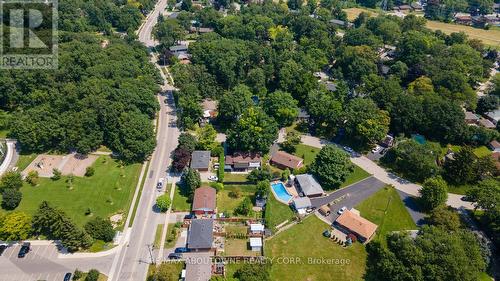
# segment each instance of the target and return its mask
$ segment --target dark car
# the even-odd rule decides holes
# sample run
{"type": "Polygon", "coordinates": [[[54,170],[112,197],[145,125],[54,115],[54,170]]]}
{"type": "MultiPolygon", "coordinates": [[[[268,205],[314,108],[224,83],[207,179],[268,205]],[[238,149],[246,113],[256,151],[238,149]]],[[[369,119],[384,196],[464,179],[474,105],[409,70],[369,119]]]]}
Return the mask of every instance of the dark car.
{"type": "Polygon", "coordinates": [[[192,214],[189,214],[185,215],[184,219],[193,219],[196,217],[192,214]]]}
{"type": "Polygon", "coordinates": [[[182,258],[182,254],[178,253],[172,253],[168,255],[168,259],[180,259],[182,258]]]}
{"type": "Polygon", "coordinates": [[[177,253],[183,253],[188,252],[188,249],[184,247],[178,247],[180,248],[176,248],[174,252],[177,253]]]}
{"type": "Polygon", "coordinates": [[[2,245],[4,244],[0,245],[0,256],[3,254],[7,247],[7,245],[2,245]]]}
{"type": "Polygon", "coordinates": [[[30,243],[28,242],[24,242],[18,254],[18,258],[24,258],[27,253],[31,250],[30,245],[30,243]]]}
{"type": "Polygon", "coordinates": [[[67,273],[64,275],[64,279],[62,280],[66,281],[70,281],[72,276],[72,273],[67,273]]]}

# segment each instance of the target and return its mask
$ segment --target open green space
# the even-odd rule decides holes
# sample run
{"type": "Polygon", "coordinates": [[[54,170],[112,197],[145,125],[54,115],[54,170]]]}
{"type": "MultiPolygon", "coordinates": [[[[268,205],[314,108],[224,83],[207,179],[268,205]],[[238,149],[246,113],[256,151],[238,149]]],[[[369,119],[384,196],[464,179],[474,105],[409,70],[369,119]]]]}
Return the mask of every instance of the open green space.
{"type": "Polygon", "coordinates": [[[174,223],[169,223],[168,226],[167,234],[165,238],[165,241],[164,248],[170,248],[174,247],[180,231],[180,228],[175,226],[177,225],[174,223]]]}
{"type": "Polygon", "coordinates": [[[302,144],[299,144],[295,146],[296,150],[293,154],[304,159],[304,164],[307,165],[311,164],[314,160],[316,156],[319,152],[321,148],[318,148],[302,144]]]}
{"type": "Polygon", "coordinates": [[[226,172],[224,175],[224,182],[247,182],[247,175],[249,174],[241,173],[232,173],[226,172]]]}
{"type": "Polygon", "coordinates": [[[146,173],[149,171],[150,161],[147,162],[144,172],[145,171],[140,184],[138,193],[134,205],[128,227],[131,227],[133,224],[136,214],[139,203],[145,183],[146,179],[145,173],[146,173]]]}
{"type": "Polygon", "coordinates": [[[327,238],[323,237],[322,232],[327,229],[330,229],[328,225],[313,215],[303,220],[302,222],[266,241],[265,245],[265,255],[272,258],[276,261],[281,257],[299,259],[300,264],[273,263],[271,269],[271,280],[341,280],[362,280],[365,270],[365,263],[367,254],[363,245],[359,243],[355,243],[349,247],[344,247],[339,245],[327,238]],[[349,264],[326,264],[310,262],[309,258],[316,259],[331,259],[333,262],[343,260],[348,260],[349,264]]]}
{"type": "Polygon", "coordinates": [[[282,223],[287,220],[291,220],[295,215],[293,211],[290,206],[284,204],[278,201],[277,200],[272,193],[270,193],[267,200],[265,212],[265,220],[267,228],[274,229],[278,225],[282,223]]]}
{"type": "MultiPolygon", "coordinates": [[[[482,157],[491,155],[492,153],[492,151],[485,146],[479,146],[479,147],[473,149],[474,154],[478,157],[482,157]]],[[[462,146],[456,145],[448,145],[447,147],[443,147],[442,150],[442,155],[444,156],[448,151],[448,149],[450,149],[454,152],[456,152],[460,151],[461,147],[462,146]]]]}
{"type": "Polygon", "coordinates": [[[242,224],[234,224],[226,223],[224,227],[225,229],[225,233],[232,234],[247,234],[248,230],[248,227],[242,224]]]}
{"type": "Polygon", "coordinates": [[[183,193],[179,185],[177,185],[175,189],[174,194],[172,205],[172,210],[175,211],[181,212],[182,211],[190,211],[191,207],[191,202],[189,202],[189,198],[184,194],[183,193]]]}
{"type": "Polygon", "coordinates": [[[158,224],[156,228],[155,237],[153,245],[154,248],[157,249],[160,247],[161,243],[161,238],[164,225],[165,224],[158,224]]]}
{"type": "Polygon", "coordinates": [[[386,186],[356,206],[355,208],[360,211],[361,216],[378,225],[376,240],[378,239],[383,242],[387,233],[394,231],[409,230],[413,230],[417,228],[411,217],[400,198],[396,190],[392,187],[386,186]]]}
{"type": "Polygon", "coordinates": [[[157,271],[164,279],[161,280],[180,280],[180,276],[182,271],[183,270],[185,265],[184,262],[174,261],[170,262],[166,262],[162,263],[158,266],[153,264],[148,267],[147,279],[145,280],[150,281],[159,280],[155,274],[157,271]]]}
{"type": "Polygon", "coordinates": [[[218,212],[222,212],[227,213],[225,212],[233,213],[235,208],[248,196],[253,202],[255,197],[256,187],[255,185],[225,185],[223,190],[219,191],[217,194],[217,208],[218,212]],[[229,195],[235,193],[240,195],[237,197],[232,197],[229,195]]]}
{"type": "Polygon", "coordinates": [[[106,218],[115,213],[122,213],[125,221],[140,173],[141,164],[122,165],[108,156],[100,156],[93,165],[95,169],[95,174],[90,177],[73,177],[72,188],[68,182],[68,177],[64,176],[59,180],[55,181],[48,178],[40,178],[40,183],[36,187],[26,184],[20,189],[23,194],[23,198],[19,206],[15,211],[23,211],[32,214],[35,212],[42,201],[47,201],[53,205],[60,208],[79,225],[83,226],[85,222],[94,216],[98,216],[106,218]],[[91,212],[91,216],[84,215],[89,208],[91,212]]]}
{"type": "Polygon", "coordinates": [[[354,165],[354,169],[353,171],[345,180],[340,186],[340,188],[342,188],[350,185],[360,181],[370,176],[372,176],[371,175],[360,167],[356,165],[354,165]]]}
{"type": "Polygon", "coordinates": [[[253,251],[249,248],[249,240],[247,239],[225,238],[224,248],[224,252],[225,256],[257,256],[261,255],[261,252],[257,252],[253,251]]]}
{"type": "Polygon", "coordinates": [[[16,165],[18,167],[18,171],[23,171],[37,156],[37,154],[33,154],[20,154],[17,162],[16,165]]]}

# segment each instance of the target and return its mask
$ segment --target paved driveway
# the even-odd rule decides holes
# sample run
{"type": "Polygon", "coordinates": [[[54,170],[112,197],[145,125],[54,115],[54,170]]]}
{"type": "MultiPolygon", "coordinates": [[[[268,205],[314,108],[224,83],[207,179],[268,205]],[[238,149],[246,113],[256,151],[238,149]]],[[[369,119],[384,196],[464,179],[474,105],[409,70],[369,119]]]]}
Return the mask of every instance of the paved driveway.
{"type": "Polygon", "coordinates": [[[332,223],[338,216],[337,212],[341,207],[345,206],[349,209],[355,206],[366,199],[386,185],[385,183],[379,180],[374,177],[370,177],[347,187],[331,193],[327,196],[319,198],[315,198],[311,199],[311,202],[314,207],[318,208],[323,205],[327,204],[340,198],[336,203],[330,205],[331,214],[326,219],[332,223]]]}
{"type": "Polygon", "coordinates": [[[422,212],[421,212],[420,208],[417,203],[415,196],[413,196],[409,194],[399,190],[397,190],[398,193],[402,201],[411,217],[417,226],[422,226],[425,222],[425,217],[426,215],[422,212]]]}

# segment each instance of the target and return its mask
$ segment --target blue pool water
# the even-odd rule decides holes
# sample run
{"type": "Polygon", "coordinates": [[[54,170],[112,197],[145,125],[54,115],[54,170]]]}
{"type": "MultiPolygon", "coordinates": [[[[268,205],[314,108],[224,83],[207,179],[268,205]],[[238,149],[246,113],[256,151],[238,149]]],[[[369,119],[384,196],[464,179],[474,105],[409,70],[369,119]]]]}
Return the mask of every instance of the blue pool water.
{"type": "Polygon", "coordinates": [[[280,182],[276,183],[274,183],[271,185],[273,190],[274,190],[275,195],[277,195],[281,201],[288,202],[292,197],[286,190],[284,184],[280,182]]]}

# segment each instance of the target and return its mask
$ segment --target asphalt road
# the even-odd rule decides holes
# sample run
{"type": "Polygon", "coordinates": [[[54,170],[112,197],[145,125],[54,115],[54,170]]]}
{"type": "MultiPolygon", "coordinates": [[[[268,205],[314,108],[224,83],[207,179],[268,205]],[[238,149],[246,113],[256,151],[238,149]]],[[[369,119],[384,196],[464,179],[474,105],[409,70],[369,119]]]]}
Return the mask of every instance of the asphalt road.
{"type": "MultiPolygon", "coordinates": [[[[179,133],[176,123],[175,110],[171,90],[174,88],[168,84],[163,72],[161,73],[165,83],[162,87],[163,95],[159,96],[160,110],[158,114],[157,141],[156,148],[151,157],[149,170],[146,173],[146,179],[135,217],[133,227],[130,231],[129,241],[127,245],[123,246],[115,257],[109,275],[109,281],[126,281],[145,280],[149,264],[156,258],[152,250],[158,217],[162,215],[155,211],[154,206],[155,198],[161,194],[155,188],[159,178],[167,178],[167,171],[170,161],[170,156],[177,144],[177,140],[179,133]]],[[[155,45],[155,41],[152,39],[151,34],[160,13],[164,11],[167,5],[167,0],[159,0],[156,5],[155,8],[146,19],[146,21],[140,29],[138,36],[140,41],[147,46],[151,47],[155,45]]]]}
{"type": "Polygon", "coordinates": [[[374,177],[368,177],[368,178],[347,187],[331,193],[327,196],[319,198],[315,198],[311,199],[311,202],[314,207],[318,208],[326,204],[331,203],[330,207],[331,213],[326,219],[332,223],[338,216],[337,211],[345,205],[348,209],[352,208],[382,188],[387,184],[379,180],[374,177]]]}

